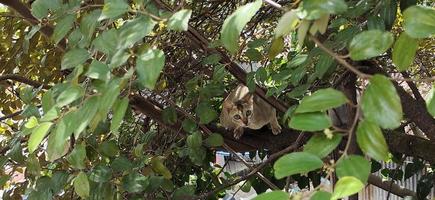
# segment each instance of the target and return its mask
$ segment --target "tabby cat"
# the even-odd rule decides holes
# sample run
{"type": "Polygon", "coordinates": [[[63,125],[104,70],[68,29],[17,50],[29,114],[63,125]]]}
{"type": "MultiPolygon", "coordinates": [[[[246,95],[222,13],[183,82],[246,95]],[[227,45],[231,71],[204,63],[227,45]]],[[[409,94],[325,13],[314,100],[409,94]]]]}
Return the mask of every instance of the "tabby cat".
{"type": "Polygon", "coordinates": [[[270,105],[262,99],[256,95],[250,93],[247,87],[241,84],[240,84],[227,96],[222,105],[222,111],[220,117],[220,122],[222,126],[228,129],[232,129],[234,133],[234,138],[239,139],[243,134],[245,127],[252,129],[258,129],[262,128],[265,124],[270,124],[273,134],[277,135],[281,132],[281,128],[276,117],[276,110],[270,105]]]}

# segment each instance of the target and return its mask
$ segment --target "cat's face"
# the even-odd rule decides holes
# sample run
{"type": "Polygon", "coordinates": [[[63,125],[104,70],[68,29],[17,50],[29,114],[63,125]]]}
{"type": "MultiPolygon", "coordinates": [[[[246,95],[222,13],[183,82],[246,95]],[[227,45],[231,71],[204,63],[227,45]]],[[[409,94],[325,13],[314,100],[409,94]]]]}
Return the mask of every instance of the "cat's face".
{"type": "Polygon", "coordinates": [[[253,103],[252,98],[245,98],[236,102],[225,105],[224,109],[227,109],[228,114],[232,121],[239,126],[243,127],[247,127],[251,118],[253,114],[253,103]]]}

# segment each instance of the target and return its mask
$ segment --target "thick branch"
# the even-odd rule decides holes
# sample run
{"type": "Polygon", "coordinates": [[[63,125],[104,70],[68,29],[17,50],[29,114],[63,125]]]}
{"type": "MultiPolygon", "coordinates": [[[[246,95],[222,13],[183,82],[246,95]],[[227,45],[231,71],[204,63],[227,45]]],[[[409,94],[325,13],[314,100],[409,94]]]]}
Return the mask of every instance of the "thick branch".
{"type": "Polygon", "coordinates": [[[12,80],[27,84],[28,85],[35,86],[33,87],[38,87],[42,86],[42,88],[47,89],[51,88],[51,86],[40,83],[40,82],[29,79],[16,74],[5,74],[0,76],[0,82],[6,80],[12,80]]]}
{"type": "Polygon", "coordinates": [[[383,180],[379,177],[371,174],[369,177],[368,181],[370,184],[391,192],[391,193],[401,197],[410,196],[416,197],[416,196],[415,192],[412,191],[405,188],[403,188],[391,181],[381,181],[383,180]]]}

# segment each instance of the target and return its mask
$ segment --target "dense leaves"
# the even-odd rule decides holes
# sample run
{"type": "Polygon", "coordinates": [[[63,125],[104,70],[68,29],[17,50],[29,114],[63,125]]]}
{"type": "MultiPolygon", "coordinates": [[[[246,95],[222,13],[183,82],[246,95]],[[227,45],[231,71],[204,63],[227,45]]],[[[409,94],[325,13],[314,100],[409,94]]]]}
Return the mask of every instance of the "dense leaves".
{"type": "Polygon", "coordinates": [[[370,172],[380,171],[387,179],[400,180],[421,177],[416,188],[417,198],[424,199],[433,187],[433,159],[423,146],[410,145],[417,139],[420,145],[434,140],[432,121],[435,111],[434,88],[428,93],[433,81],[433,60],[434,10],[428,1],[381,0],[377,1],[314,0],[292,1],[179,1],[107,0],[91,1],[69,0],[35,0],[31,1],[5,1],[0,7],[0,144],[0,175],[1,199],[79,199],[194,199],[199,198],[218,199],[230,195],[254,190],[259,195],[254,199],[284,199],[306,197],[307,193],[294,193],[296,182],[301,192],[313,185],[317,190],[308,192],[312,199],[340,199],[359,192],[369,181],[370,172]],[[222,102],[238,83],[244,83],[255,98],[232,99],[234,106],[248,122],[222,127],[222,102]],[[261,98],[274,107],[282,128],[281,135],[272,135],[270,128],[271,115],[264,115],[261,98]],[[404,169],[386,169],[383,165],[386,160],[399,163],[404,169]],[[321,180],[333,176],[339,178],[334,186],[321,180]],[[241,138],[234,140],[234,128],[245,131],[241,138]],[[359,145],[364,155],[352,155],[359,145]],[[324,185],[335,189],[330,193],[322,190],[324,185]],[[252,101],[254,112],[245,112],[252,101]],[[281,191],[287,186],[291,194],[281,191]],[[245,163],[251,165],[240,171],[245,163]],[[251,171],[258,166],[258,174],[251,171]],[[294,143],[299,132],[302,136],[294,143]],[[232,150],[240,151],[238,156],[232,150]]]}

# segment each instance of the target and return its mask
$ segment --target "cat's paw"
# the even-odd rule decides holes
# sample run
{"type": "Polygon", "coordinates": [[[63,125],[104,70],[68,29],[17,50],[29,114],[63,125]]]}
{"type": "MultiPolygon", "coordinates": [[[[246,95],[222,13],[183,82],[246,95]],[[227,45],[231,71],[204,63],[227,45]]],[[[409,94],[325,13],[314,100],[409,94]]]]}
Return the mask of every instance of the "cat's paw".
{"type": "Polygon", "coordinates": [[[278,124],[274,124],[276,125],[271,125],[272,133],[275,135],[279,135],[277,134],[281,133],[282,129],[280,125],[278,124]]]}
{"type": "Polygon", "coordinates": [[[234,129],[233,133],[235,134],[233,135],[235,139],[238,139],[236,140],[240,139],[244,132],[244,131],[243,127],[239,127],[235,129],[234,129]]]}

